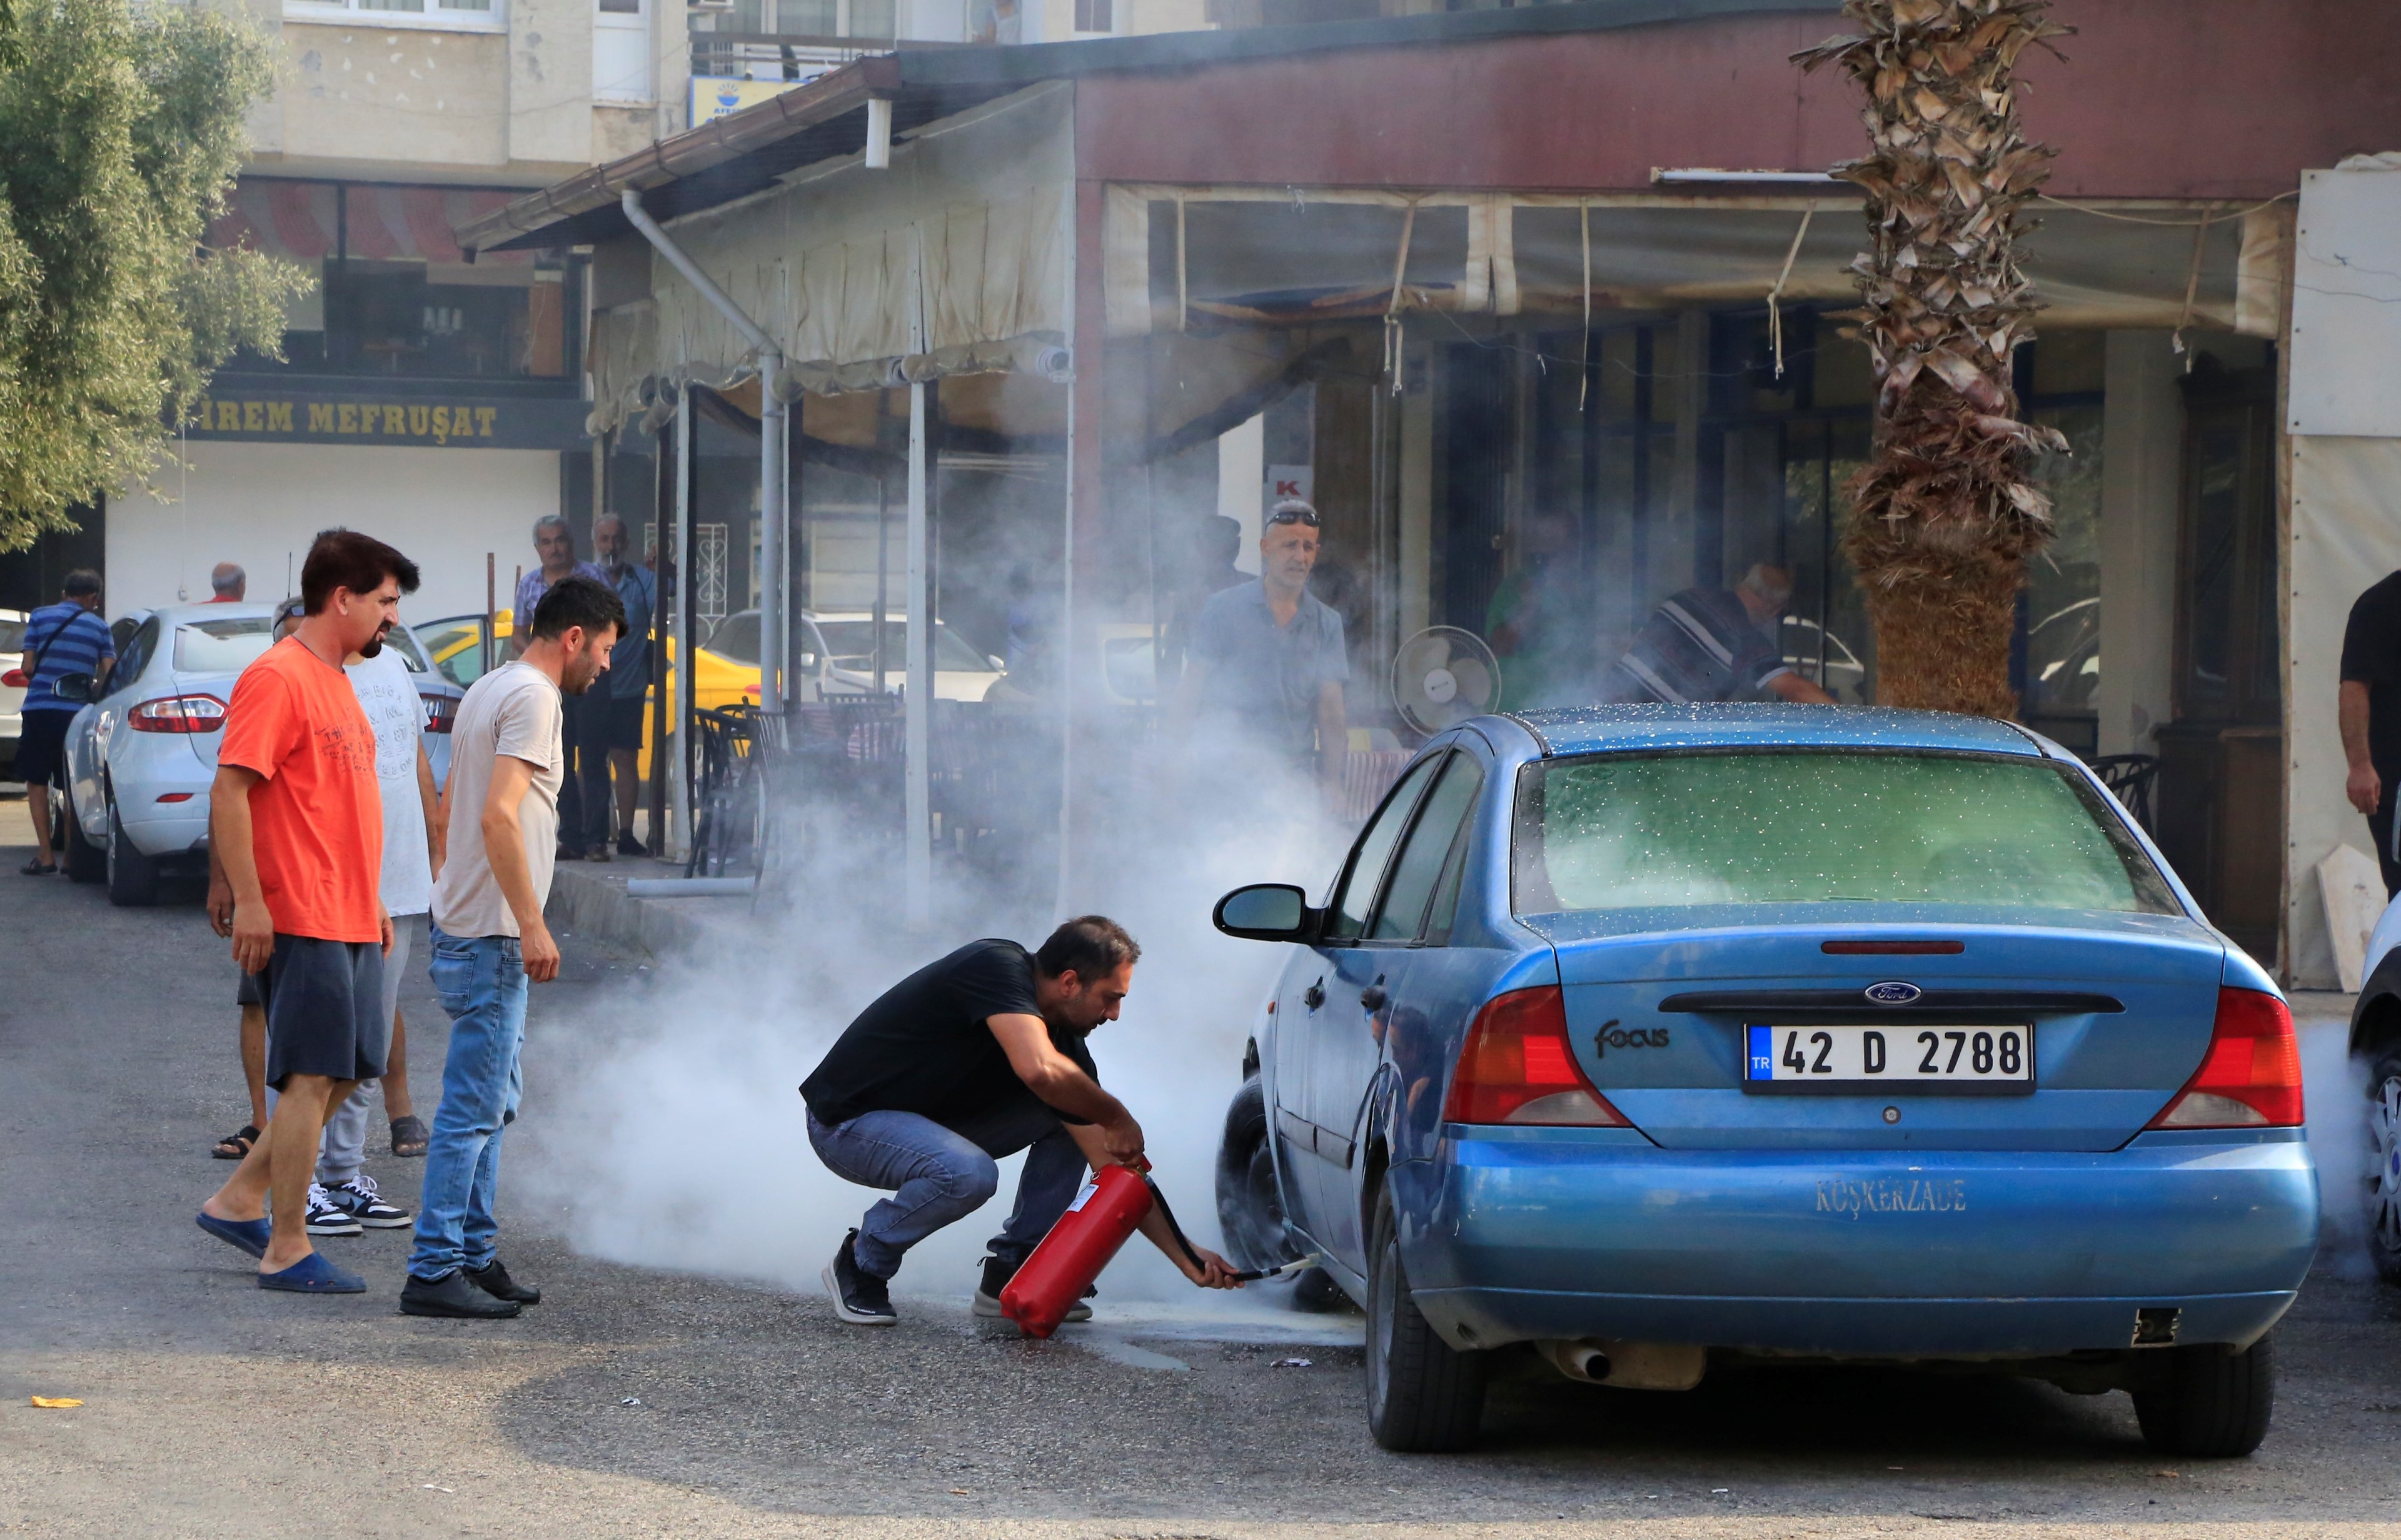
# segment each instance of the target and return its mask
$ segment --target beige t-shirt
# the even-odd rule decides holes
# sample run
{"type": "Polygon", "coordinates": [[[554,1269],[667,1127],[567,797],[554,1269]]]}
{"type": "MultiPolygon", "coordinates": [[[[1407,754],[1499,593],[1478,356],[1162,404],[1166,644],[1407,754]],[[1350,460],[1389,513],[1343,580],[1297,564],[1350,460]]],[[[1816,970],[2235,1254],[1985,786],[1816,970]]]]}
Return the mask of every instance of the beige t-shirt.
{"type": "Polygon", "coordinates": [[[519,936],[519,927],[492,872],[484,844],[481,818],[500,755],[526,761],[536,768],[517,812],[536,901],[546,901],[554,873],[557,826],[556,802],[563,775],[562,697],[558,686],[539,669],[517,660],[481,677],[467,692],[455,718],[447,795],[446,860],[433,888],[432,906],[432,922],[450,936],[519,936]]]}

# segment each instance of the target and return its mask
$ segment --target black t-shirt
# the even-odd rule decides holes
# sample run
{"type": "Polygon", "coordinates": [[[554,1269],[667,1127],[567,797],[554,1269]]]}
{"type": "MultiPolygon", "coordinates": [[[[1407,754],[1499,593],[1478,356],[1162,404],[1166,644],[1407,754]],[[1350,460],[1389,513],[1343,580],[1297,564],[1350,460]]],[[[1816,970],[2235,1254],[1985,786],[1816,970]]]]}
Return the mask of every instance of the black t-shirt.
{"type": "Polygon", "coordinates": [[[2341,681],[2366,682],[2369,687],[2369,749],[2372,764],[2389,786],[2401,777],[2401,572],[2395,572],[2366,590],[2353,604],[2346,626],[2339,673],[2341,681]]]}
{"type": "MultiPolygon", "coordinates": [[[[987,939],[971,942],[906,978],[865,1008],[799,1089],[810,1109],[822,1124],[835,1125],[871,1111],[907,1111],[948,1125],[999,1109],[1015,1098],[1034,1099],[986,1024],[995,1014],[1041,1015],[1036,997],[1034,957],[1015,941],[987,939]]],[[[1055,1048],[1098,1079],[1084,1036],[1053,1025],[1050,1034],[1055,1048]]],[[[1064,1122],[1087,1121],[1052,1108],[1064,1122]]]]}

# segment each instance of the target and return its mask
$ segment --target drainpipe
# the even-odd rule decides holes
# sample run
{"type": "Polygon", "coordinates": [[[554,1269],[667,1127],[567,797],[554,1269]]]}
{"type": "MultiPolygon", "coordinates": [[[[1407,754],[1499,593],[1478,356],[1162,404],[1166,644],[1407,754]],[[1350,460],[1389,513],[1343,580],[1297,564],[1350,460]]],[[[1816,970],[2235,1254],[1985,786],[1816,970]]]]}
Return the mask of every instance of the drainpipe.
{"type": "Polygon", "coordinates": [[[761,594],[761,711],[773,717],[783,713],[786,619],[782,579],[787,522],[787,410],[773,388],[784,359],[780,349],[759,325],[749,319],[643,209],[637,189],[625,188],[620,202],[626,218],[757,353],[761,392],[761,546],[758,568],[761,594]]]}

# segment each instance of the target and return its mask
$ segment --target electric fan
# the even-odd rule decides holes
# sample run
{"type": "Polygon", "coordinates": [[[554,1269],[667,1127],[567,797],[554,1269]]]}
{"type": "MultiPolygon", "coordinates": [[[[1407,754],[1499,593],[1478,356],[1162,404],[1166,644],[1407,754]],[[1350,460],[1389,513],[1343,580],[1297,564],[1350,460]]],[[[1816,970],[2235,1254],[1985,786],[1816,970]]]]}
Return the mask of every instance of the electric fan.
{"type": "Polygon", "coordinates": [[[1496,708],[1502,677],[1497,660],[1482,639],[1469,631],[1450,626],[1436,626],[1419,632],[1402,644],[1393,663],[1391,687],[1397,710],[1412,727],[1429,736],[1496,708]]]}

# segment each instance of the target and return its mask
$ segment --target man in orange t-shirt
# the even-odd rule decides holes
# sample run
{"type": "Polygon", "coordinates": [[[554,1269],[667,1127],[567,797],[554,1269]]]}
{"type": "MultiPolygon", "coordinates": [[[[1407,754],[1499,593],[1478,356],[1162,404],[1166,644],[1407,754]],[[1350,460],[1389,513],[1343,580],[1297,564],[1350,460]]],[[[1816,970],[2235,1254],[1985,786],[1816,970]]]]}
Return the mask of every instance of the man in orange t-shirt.
{"type": "Polygon", "coordinates": [[[243,671],[230,696],[211,797],[211,842],[233,894],[233,958],[244,971],[260,976],[268,1013],[266,1080],[281,1093],[265,1134],[197,1218],[200,1227],[258,1258],[260,1287],[307,1293],[364,1293],[365,1281],[316,1255],[306,1232],[307,1197],[323,1123],[360,1082],[384,1073],[390,1022],[381,1008],[381,966],[393,934],[378,896],[383,836],[375,736],[342,665],[352,653],[377,656],[405,593],[418,588],[418,567],[394,548],[360,533],[335,529],[318,536],[301,571],[305,615],[296,630],[243,671]]]}

